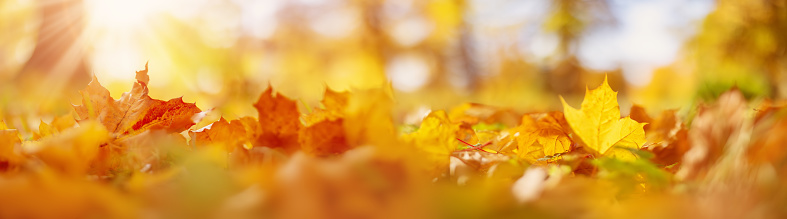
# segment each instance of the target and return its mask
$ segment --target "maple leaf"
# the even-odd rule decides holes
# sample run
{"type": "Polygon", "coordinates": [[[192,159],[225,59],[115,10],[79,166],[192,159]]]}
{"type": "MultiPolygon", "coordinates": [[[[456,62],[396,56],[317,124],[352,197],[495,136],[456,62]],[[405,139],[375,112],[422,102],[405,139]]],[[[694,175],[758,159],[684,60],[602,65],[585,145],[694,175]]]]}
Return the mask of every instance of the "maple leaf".
{"type": "Polygon", "coordinates": [[[320,156],[339,154],[344,152],[350,148],[346,136],[344,126],[344,117],[349,97],[348,92],[337,92],[327,88],[326,89],[322,102],[322,108],[316,108],[309,114],[303,116],[303,120],[305,124],[304,128],[299,131],[299,142],[304,152],[320,156]]]}
{"type": "Polygon", "coordinates": [[[638,122],[647,123],[644,127],[646,134],[646,141],[647,149],[654,153],[653,162],[657,164],[665,166],[674,164],[680,161],[689,147],[688,136],[688,132],[685,126],[677,114],[677,110],[664,110],[657,118],[651,118],[641,106],[635,105],[630,109],[630,117],[638,122]]]}
{"type": "Polygon", "coordinates": [[[247,164],[251,160],[261,158],[269,164],[272,160],[268,153],[271,148],[263,147],[254,147],[254,142],[258,139],[260,124],[255,118],[249,117],[243,117],[239,119],[228,121],[222,117],[218,121],[214,122],[207,127],[199,131],[190,131],[189,134],[192,142],[190,144],[204,149],[207,147],[222,147],[224,152],[228,154],[230,161],[229,165],[233,166],[247,164]]]}
{"type": "Polygon", "coordinates": [[[275,95],[270,85],[260,96],[258,100],[254,105],[258,112],[258,118],[260,130],[260,135],[257,141],[259,145],[275,148],[283,148],[291,152],[299,149],[298,144],[298,135],[299,131],[303,126],[300,120],[300,114],[296,102],[282,95],[275,95]]]}
{"type": "Polygon", "coordinates": [[[568,152],[571,148],[572,142],[568,134],[571,130],[564,117],[563,113],[559,112],[551,112],[549,113],[523,115],[521,124],[518,128],[520,133],[517,137],[518,146],[521,156],[526,157],[530,161],[546,156],[554,156],[552,155],[568,152]],[[536,152],[538,150],[544,151],[542,153],[536,152]]]}
{"type": "Polygon", "coordinates": [[[335,154],[339,154],[349,149],[344,131],[342,119],[337,119],[335,120],[324,120],[311,125],[307,126],[300,130],[299,141],[304,152],[321,156],[335,154]]]}
{"type": "Polygon", "coordinates": [[[440,110],[432,112],[424,118],[418,131],[403,136],[403,140],[410,143],[420,150],[426,158],[427,162],[438,170],[449,163],[449,156],[453,151],[457,150],[457,143],[456,136],[459,129],[459,124],[452,123],[445,111],[440,110]]]}
{"type": "Polygon", "coordinates": [[[349,98],[349,92],[337,92],[329,88],[326,88],[323,98],[321,101],[322,107],[320,108],[314,108],[311,113],[302,115],[302,120],[304,121],[304,125],[307,126],[326,120],[334,120],[343,118],[345,115],[345,111],[347,107],[349,98]]]}
{"type": "Polygon", "coordinates": [[[256,136],[259,128],[259,124],[257,120],[251,117],[245,117],[227,122],[223,117],[218,121],[211,123],[210,127],[198,132],[189,132],[195,137],[191,137],[198,146],[204,146],[210,144],[222,144],[225,148],[227,152],[232,152],[240,147],[245,147],[246,149],[250,149],[254,140],[256,140],[256,136]]]}
{"type": "Polygon", "coordinates": [[[449,154],[457,149],[457,143],[455,139],[456,132],[459,130],[459,125],[451,122],[448,117],[445,111],[440,110],[432,112],[424,118],[418,131],[405,136],[406,139],[414,141],[419,146],[429,151],[442,154],[449,154]]]}
{"type": "Polygon", "coordinates": [[[645,142],[644,123],[639,123],[629,117],[621,118],[619,106],[617,100],[617,92],[613,91],[605,78],[604,82],[598,88],[591,90],[587,90],[585,97],[579,110],[569,106],[561,96],[564,109],[565,118],[572,129],[579,139],[590,149],[595,152],[606,156],[615,157],[622,159],[635,159],[637,156],[627,149],[638,149],[642,147],[645,142]]]}
{"type": "Polygon", "coordinates": [[[150,129],[164,129],[170,132],[180,132],[193,125],[192,116],[200,112],[194,103],[184,103],[182,98],[174,98],[168,101],[154,99],[149,96],[147,84],[149,80],[147,63],[144,70],[136,72],[136,80],[131,91],[124,93],[120,99],[114,100],[110,95],[109,91],[100,84],[95,76],[85,89],[80,92],[83,98],[82,105],[74,106],[75,110],[82,121],[89,119],[98,121],[112,133],[123,135],[138,133],[150,129]]]}

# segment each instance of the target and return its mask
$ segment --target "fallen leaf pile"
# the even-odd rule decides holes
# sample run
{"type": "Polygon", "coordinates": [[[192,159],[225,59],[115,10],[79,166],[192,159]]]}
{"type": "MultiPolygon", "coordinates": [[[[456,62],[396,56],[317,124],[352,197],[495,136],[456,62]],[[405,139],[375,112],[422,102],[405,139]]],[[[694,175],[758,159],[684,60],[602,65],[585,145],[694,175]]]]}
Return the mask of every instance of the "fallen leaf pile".
{"type": "Polygon", "coordinates": [[[716,101],[699,104],[687,114],[672,110],[651,114],[636,104],[623,118],[617,95],[605,81],[597,88],[587,91],[578,109],[562,98],[563,111],[521,113],[514,110],[476,104],[464,104],[451,109],[430,111],[416,124],[397,124],[391,115],[395,97],[385,89],[338,92],[327,88],[321,106],[301,112],[298,103],[268,87],[253,105],[259,116],[206,121],[205,112],[182,99],[158,100],[148,95],[148,69],[137,72],[134,86],[117,100],[95,78],[81,93],[82,100],[70,114],[55,115],[51,122],[41,122],[38,128],[14,127],[0,120],[0,204],[0,218],[474,218],[509,217],[568,218],[625,218],[646,216],[650,218],[787,218],[787,148],[787,121],[783,101],[747,100],[736,88],[721,95],[716,101]]]}

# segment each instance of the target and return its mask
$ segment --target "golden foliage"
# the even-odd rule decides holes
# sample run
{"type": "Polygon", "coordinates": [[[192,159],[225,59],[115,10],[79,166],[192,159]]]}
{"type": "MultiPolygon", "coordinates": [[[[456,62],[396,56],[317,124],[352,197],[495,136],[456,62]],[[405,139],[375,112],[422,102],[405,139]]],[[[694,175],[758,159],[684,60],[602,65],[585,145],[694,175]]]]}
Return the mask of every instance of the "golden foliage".
{"type": "Polygon", "coordinates": [[[149,129],[165,129],[170,132],[180,132],[193,125],[192,116],[200,111],[195,104],[184,103],[181,98],[175,98],[168,101],[153,99],[148,95],[147,83],[149,83],[147,64],[144,70],[136,72],[136,80],[131,91],[124,93],[119,100],[112,99],[108,90],[102,86],[95,77],[88,87],[80,92],[83,98],[82,105],[74,106],[75,110],[81,121],[90,120],[97,120],[109,131],[118,135],[125,135],[139,133],[149,129]]]}
{"type": "MultiPolygon", "coordinates": [[[[133,89],[115,101],[96,80],[82,91],[83,105],[74,107],[76,113],[53,117],[52,122],[40,122],[38,131],[25,135],[0,122],[0,192],[12,195],[0,197],[7,205],[0,206],[1,217],[53,218],[62,215],[81,217],[137,218],[149,214],[159,217],[227,217],[255,218],[262,215],[280,218],[304,217],[315,218],[432,218],[436,215],[490,215],[521,210],[523,205],[559,216],[578,216],[564,211],[563,207],[599,215],[625,215],[647,212],[634,200],[677,200],[688,206],[702,206],[690,198],[694,193],[676,190],[676,185],[689,186],[718,185],[749,182],[734,179],[748,176],[748,167],[775,168],[780,175],[784,170],[781,165],[787,154],[782,148],[784,124],[781,102],[763,101],[757,111],[749,111],[745,100],[738,90],[733,90],[721,96],[719,101],[701,107],[690,125],[684,124],[685,117],[673,109],[664,111],[657,117],[652,117],[640,106],[634,106],[629,117],[621,117],[616,92],[604,81],[600,87],[587,92],[580,109],[574,109],[563,100],[564,112],[520,114],[511,109],[477,104],[463,104],[447,112],[443,110],[429,111],[418,124],[397,134],[392,112],[393,98],[385,89],[342,92],[326,89],[321,105],[302,113],[297,102],[268,88],[253,105],[258,111],[258,116],[228,120],[223,117],[198,130],[194,124],[208,118],[192,104],[183,103],[179,98],[164,102],[147,96],[147,71],[139,71],[133,89]],[[57,205],[52,211],[38,212],[33,203],[57,205]],[[613,211],[613,201],[631,207],[625,211],[613,211]],[[463,207],[444,210],[445,203],[463,207]],[[757,135],[752,130],[769,130],[757,135]]],[[[656,202],[647,204],[677,209],[682,207],[656,202]]],[[[741,209],[751,209],[759,200],[751,199],[741,209]]],[[[780,183],[783,177],[760,175],[780,183]]],[[[725,192],[713,193],[723,198],[731,194],[725,192]]],[[[691,215],[711,215],[705,211],[691,215]]],[[[659,215],[677,215],[670,211],[659,215]]]]}
{"type": "Polygon", "coordinates": [[[571,127],[582,142],[586,146],[596,153],[607,156],[630,160],[636,158],[636,155],[628,149],[638,150],[645,144],[645,133],[642,127],[646,124],[636,122],[629,117],[620,118],[620,111],[617,100],[617,92],[612,91],[605,78],[605,80],[599,88],[587,91],[580,110],[575,109],[569,105],[563,100],[564,111],[566,120],[571,127]]]}

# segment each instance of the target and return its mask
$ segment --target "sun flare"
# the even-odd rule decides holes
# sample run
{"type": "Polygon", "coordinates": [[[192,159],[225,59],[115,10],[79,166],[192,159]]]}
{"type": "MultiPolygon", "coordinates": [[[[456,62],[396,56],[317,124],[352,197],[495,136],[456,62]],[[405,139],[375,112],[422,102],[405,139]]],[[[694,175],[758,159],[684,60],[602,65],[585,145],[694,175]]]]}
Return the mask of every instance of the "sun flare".
{"type": "Polygon", "coordinates": [[[171,11],[162,1],[148,0],[131,1],[127,0],[85,0],[85,6],[86,26],[85,33],[90,40],[91,68],[94,74],[111,76],[109,78],[124,79],[123,72],[138,70],[141,64],[152,58],[150,54],[145,52],[154,44],[150,39],[155,39],[170,33],[163,33],[166,28],[161,28],[161,22],[155,22],[162,15],[171,11]]]}
{"type": "Polygon", "coordinates": [[[148,17],[156,12],[155,1],[147,0],[136,1],[120,0],[85,0],[85,6],[89,21],[89,24],[94,27],[115,28],[126,28],[144,25],[147,16],[148,17]]]}

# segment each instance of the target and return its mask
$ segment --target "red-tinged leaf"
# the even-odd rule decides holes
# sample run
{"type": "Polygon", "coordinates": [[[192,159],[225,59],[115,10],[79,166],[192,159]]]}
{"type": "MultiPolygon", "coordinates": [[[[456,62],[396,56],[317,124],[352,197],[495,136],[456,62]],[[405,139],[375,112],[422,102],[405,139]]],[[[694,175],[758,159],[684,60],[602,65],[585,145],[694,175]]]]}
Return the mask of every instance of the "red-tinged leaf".
{"type": "Polygon", "coordinates": [[[288,151],[294,151],[298,149],[298,133],[302,126],[300,119],[300,114],[295,101],[281,95],[275,95],[270,87],[264,92],[263,92],[258,100],[253,106],[258,110],[260,129],[261,133],[256,142],[261,146],[276,148],[284,148],[288,151]]]}
{"type": "Polygon", "coordinates": [[[184,130],[195,123],[191,119],[193,115],[201,111],[192,103],[184,103],[181,98],[176,98],[166,101],[152,99],[148,94],[147,84],[149,80],[147,65],[144,70],[136,72],[136,80],[131,91],[124,93],[120,99],[116,100],[112,99],[108,90],[101,85],[95,76],[87,88],[81,91],[82,97],[82,105],[73,107],[82,121],[89,119],[98,121],[112,133],[123,135],[138,133],[150,129],[162,129],[172,132],[179,132],[184,130]]]}
{"type": "Polygon", "coordinates": [[[151,129],[163,129],[173,133],[180,132],[187,129],[194,124],[192,117],[201,111],[192,103],[186,103],[182,101],[182,98],[175,98],[165,102],[156,99],[154,103],[149,109],[143,118],[132,126],[132,130],[137,131],[151,129]]]}

